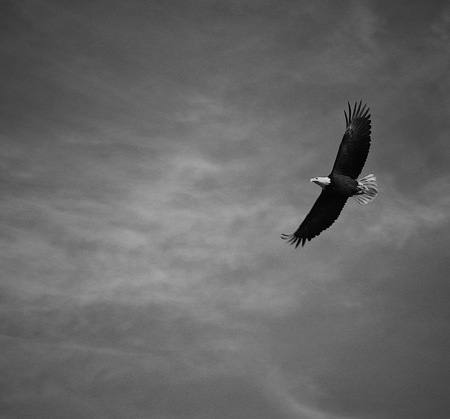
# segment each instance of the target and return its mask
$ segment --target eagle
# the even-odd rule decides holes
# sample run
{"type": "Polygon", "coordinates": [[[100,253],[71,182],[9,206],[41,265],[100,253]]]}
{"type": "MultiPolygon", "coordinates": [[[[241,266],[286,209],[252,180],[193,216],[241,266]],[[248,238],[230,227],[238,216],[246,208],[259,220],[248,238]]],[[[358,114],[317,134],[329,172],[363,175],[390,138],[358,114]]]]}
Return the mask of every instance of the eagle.
{"type": "Polygon", "coordinates": [[[353,109],[348,102],[348,113],[344,110],[346,127],[331,173],[325,177],[314,177],[309,180],[320,186],[323,190],[310,211],[296,231],[292,234],[282,234],[281,238],[298,247],[300,243],[304,246],[305,242],[317,236],[323,231],[328,228],[336,221],[348,199],[352,196],[359,204],[364,205],[372,201],[378,193],[378,187],[375,176],[371,174],[358,179],[368,156],[371,140],[371,124],[369,108],[361,102],[355,102],[353,109]]]}

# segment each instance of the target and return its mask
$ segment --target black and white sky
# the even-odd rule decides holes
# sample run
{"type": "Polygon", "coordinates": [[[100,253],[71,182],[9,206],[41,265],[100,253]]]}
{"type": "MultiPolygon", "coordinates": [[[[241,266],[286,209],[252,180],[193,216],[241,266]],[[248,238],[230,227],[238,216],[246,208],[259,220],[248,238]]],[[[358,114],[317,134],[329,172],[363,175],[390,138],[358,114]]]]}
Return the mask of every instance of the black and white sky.
{"type": "Polygon", "coordinates": [[[417,1],[147,0],[1,0],[0,5],[0,247],[0,343],[1,347],[0,416],[6,419],[46,418],[263,419],[448,419],[450,415],[450,281],[450,71],[450,4],[446,1],[417,1]],[[293,233],[321,191],[308,179],[329,174],[344,130],[346,104],[361,99],[372,108],[372,146],[363,174],[376,174],[381,191],[375,202],[363,207],[349,200],[339,220],[327,231],[297,251],[280,239],[280,233],[293,233]]]}

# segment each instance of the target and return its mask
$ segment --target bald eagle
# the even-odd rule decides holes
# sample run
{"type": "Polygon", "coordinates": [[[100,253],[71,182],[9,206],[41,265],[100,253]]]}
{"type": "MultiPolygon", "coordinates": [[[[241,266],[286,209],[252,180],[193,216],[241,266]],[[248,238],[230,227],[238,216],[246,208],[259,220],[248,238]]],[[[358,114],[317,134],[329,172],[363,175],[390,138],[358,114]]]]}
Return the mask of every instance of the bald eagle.
{"type": "Polygon", "coordinates": [[[331,174],[326,177],[314,177],[309,180],[320,186],[322,191],[309,213],[296,231],[292,235],[282,234],[281,237],[297,248],[300,243],[304,246],[306,240],[310,240],[332,225],[340,214],[348,198],[353,197],[359,204],[364,205],[372,201],[378,193],[376,178],[372,173],[357,180],[362,170],[369,152],[370,144],[371,124],[369,110],[361,101],[354,104],[353,110],[348,102],[348,116],[344,109],[346,127],[331,174]]]}

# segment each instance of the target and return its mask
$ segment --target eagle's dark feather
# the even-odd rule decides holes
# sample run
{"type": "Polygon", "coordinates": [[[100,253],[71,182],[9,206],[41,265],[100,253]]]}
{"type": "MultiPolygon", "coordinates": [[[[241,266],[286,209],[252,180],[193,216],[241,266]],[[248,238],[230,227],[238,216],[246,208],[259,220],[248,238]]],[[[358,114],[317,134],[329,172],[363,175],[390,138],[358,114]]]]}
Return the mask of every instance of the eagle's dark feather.
{"type": "Polygon", "coordinates": [[[344,111],[346,122],[346,129],[340,145],[336,159],[333,167],[332,172],[348,176],[355,179],[360,175],[368,155],[370,144],[371,124],[369,110],[365,105],[361,107],[362,101],[357,108],[357,103],[355,103],[353,111],[348,103],[348,114],[344,111]]]}
{"type": "Polygon", "coordinates": [[[331,226],[338,217],[342,210],[348,198],[332,191],[323,190],[311,210],[295,233],[288,235],[282,234],[282,238],[287,240],[291,244],[295,244],[296,249],[301,242],[302,246],[303,246],[306,240],[310,240],[320,234],[324,230],[331,226]]]}
{"type": "Polygon", "coordinates": [[[306,240],[310,240],[332,225],[340,214],[348,198],[356,192],[357,178],[361,172],[367,158],[370,146],[371,124],[369,110],[361,101],[353,106],[353,110],[348,102],[348,114],[344,111],[346,122],[346,127],[330,177],[332,183],[323,190],[310,211],[297,230],[291,235],[282,234],[281,237],[297,247],[300,243],[304,245],[306,240]]]}

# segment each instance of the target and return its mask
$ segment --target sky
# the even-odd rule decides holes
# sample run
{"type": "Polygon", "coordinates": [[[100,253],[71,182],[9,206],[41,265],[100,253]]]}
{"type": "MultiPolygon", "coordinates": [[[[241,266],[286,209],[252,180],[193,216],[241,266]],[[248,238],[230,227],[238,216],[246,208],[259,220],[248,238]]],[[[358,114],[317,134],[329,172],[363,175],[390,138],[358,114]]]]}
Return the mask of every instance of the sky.
{"type": "Polygon", "coordinates": [[[450,198],[450,5],[445,1],[336,1],[242,0],[130,1],[4,0],[0,2],[0,348],[0,415],[2,419],[50,418],[259,419],[446,419],[450,418],[450,308],[449,256],[450,198]],[[375,173],[381,190],[376,200],[364,207],[350,199],[334,226],[296,250],[279,237],[295,231],[321,191],[309,178],[329,175],[345,127],[344,108],[360,99],[371,108],[372,145],[363,174],[375,173]]]}

